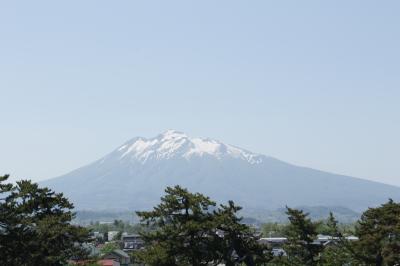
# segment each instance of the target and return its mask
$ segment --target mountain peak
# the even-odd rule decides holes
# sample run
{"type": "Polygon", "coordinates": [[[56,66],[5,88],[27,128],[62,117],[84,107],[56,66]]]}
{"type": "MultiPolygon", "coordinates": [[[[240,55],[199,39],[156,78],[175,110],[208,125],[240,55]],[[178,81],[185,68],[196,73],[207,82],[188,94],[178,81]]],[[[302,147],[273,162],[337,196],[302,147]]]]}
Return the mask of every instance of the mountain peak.
{"type": "Polygon", "coordinates": [[[164,138],[169,138],[182,137],[186,137],[188,136],[184,133],[173,129],[169,129],[167,130],[163,133],[160,135],[164,138]]]}
{"type": "Polygon", "coordinates": [[[158,160],[176,158],[180,157],[189,160],[194,157],[199,157],[208,156],[219,160],[228,158],[241,159],[251,164],[262,163],[262,156],[233,146],[225,144],[219,141],[207,138],[192,138],[185,134],[185,133],[174,130],[168,130],[156,137],[150,139],[139,137],[127,142],[116,150],[120,160],[132,159],[140,162],[145,163],[152,159],[158,160]]]}
{"type": "Polygon", "coordinates": [[[143,210],[155,205],[166,186],[180,185],[194,191],[204,193],[219,202],[234,200],[243,206],[257,209],[263,212],[265,208],[278,208],[284,206],[311,206],[316,204],[327,206],[343,206],[358,210],[384,202],[388,198],[399,199],[400,188],[355,178],[327,173],[289,164],[244,150],[215,140],[188,136],[184,133],[173,130],[169,130],[152,138],[137,137],[129,141],[101,159],[58,178],[48,180],[44,185],[67,195],[79,209],[118,209],[143,210]]]}

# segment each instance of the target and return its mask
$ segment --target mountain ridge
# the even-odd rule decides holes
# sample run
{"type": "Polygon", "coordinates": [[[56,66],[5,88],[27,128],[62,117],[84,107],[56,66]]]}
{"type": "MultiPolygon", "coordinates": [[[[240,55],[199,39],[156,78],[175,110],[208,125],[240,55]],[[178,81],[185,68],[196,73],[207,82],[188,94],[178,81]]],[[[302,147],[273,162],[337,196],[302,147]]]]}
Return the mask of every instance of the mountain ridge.
{"type": "Polygon", "coordinates": [[[317,205],[346,207],[358,211],[382,203],[389,198],[400,199],[400,188],[393,186],[363,179],[330,173],[310,168],[292,165],[275,158],[255,153],[212,139],[192,138],[181,132],[173,130],[169,130],[153,138],[136,137],[128,141],[97,161],[77,169],[62,176],[41,182],[44,185],[66,194],[79,209],[147,209],[157,204],[166,186],[181,185],[193,191],[202,193],[221,203],[233,200],[244,207],[264,209],[274,209],[286,206],[310,206],[317,205]]]}
{"type": "Polygon", "coordinates": [[[168,130],[163,133],[153,138],[136,137],[126,142],[113,152],[121,152],[120,160],[121,159],[127,156],[134,157],[144,163],[149,159],[169,159],[170,157],[179,156],[188,159],[193,156],[197,156],[210,155],[220,159],[224,156],[229,155],[236,158],[240,158],[247,161],[252,164],[261,162],[263,155],[257,154],[243,149],[208,138],[192,138],[182,132],[174,130],[168,130]]]}

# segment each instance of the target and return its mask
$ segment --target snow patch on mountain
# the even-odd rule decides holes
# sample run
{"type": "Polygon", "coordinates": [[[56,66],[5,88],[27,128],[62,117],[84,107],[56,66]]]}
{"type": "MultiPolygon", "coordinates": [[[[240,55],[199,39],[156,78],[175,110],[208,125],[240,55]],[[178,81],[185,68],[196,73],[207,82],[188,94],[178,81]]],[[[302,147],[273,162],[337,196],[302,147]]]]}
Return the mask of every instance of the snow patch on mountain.
{"type": "Polygon", "coordinates": [[[218,141],[210,139],[192,138],[181,132],[173,130],[168,130],[154,138],[149,139],[143,138],[136,138],[126,143],[117,149],[120,159],[132,158],[142,163],[146,163],[150,159],[168,159],[176,157],[181,157],[189,160],[195,156],[203,156],[208,155],[220,160],[224,158],[231,158],[244,160],[251,164],[258,164],[262,162],[262,156],[233,146],[224,144],[218,141]]]}
{"type": "Polygon", "coordinates": [[[194,192],[203,193],[220,203],[233,200],[244,207],[264,212],[265,208],[279,208],[285,206],[312,206],[316,204],[324,206],[343,206],[359,211],[369,207],[376,206],[389,198],[400,201],[400,188],[351,177],[332,174],[286,163],[274,158],[256,154],[212,139],[192,138],[180,132],[170,130],[153,138],[134,138],[97,161],[82,167],[62,176],[42,182],[41,184],[58,192],[63,192],[81,210],[105,209],[122,210],[146,210],[157,204],[166,187],[178,184],[194,192]]]}

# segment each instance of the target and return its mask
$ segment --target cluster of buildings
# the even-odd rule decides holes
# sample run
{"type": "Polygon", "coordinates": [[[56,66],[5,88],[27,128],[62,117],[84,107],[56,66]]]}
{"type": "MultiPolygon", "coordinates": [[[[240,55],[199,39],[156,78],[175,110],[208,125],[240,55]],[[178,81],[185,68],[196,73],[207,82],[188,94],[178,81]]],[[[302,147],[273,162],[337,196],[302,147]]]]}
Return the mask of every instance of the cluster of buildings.
{"type": "MultiPolygon", "coordinates": [[[[119,237],[120,232],[116,231],[110,231],[105,234],[102,234],[98,232],[93,232],[92,235],[94,242],[93,246],[88,247],[92,256],[100,258],[96,263],[103,266],[131,266],[135,265],[130,255],[133,252],[142,249],[144,245],[143,241],[139,235],[135,234],[130,234],[124,233],[119,237]],[[101,251],[107,243],[112,243],[119,247],[115,249],[102,254],[101,251]]],[[[85,261],[78,261],[71,261],[71,264],[79,265],[87,263],[85,261]]]]}
{"type": "MultiPolygon", "coordinates": [[[[110,231],[105,234],[102,234],[98,232],[93,232],[93,238],[103,240],[94,247],[92,255],[102,258],[96,263],[103,266],[131,266],[135,265],[134,262],[129,254],[144,248],[144,242],[140,235],[136,234],[121,233],[117,231],[110,231]],[[101,254],[101,249],[108,243],[113,243],[119,247],[105,254],[101,254]]],[[[286,253],[284,249],[284,245],[287,241],[287,237],[268,237],[264,238],[260,238],[259,242],[267,246],[271,249],[274,256],[286,256],[286,253]]],[[[312,244],[323,246],[333,245],[339,241],[339,238],[325,235],[318,235],[317,239],[314,240],[312,244]]],[[[349,241],[355,241],[359,239],[354,236],[349,236],[345,238],[349,241]]]]}
{"type": "MultiPolygon", "coordinates": [[[[283,248],[284,244],[288,241],[286,237],[267,237],[265,238],[260,238],[259,241],[262,244],[266,245],[271,249],[274,256],[286,256],[286,252],[283,248]]],[[[326,246],[332,245],[336,244],[339,240],[339,238],[325,235],[318,235],[317,239],[315,239],[312,243],[313,245],[326,246]]],[[[349,241],[354,241],[358,240],[358,238],[354,236],[348,236],[344,238],[349,241]]]]}

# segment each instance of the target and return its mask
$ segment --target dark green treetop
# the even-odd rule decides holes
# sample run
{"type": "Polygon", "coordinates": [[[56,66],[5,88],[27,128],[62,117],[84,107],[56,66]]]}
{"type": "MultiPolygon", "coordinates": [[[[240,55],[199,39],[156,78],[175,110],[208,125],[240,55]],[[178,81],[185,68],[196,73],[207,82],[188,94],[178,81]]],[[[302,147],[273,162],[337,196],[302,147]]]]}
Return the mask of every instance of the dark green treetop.
{"type": "Polygon", "coordinates": [[[286,231],[287,242],[284,246],[284,250],[286,251],[287,255],[287,260],[290,265],[306,265],[310,266],[318,264],[319,254],[323,248],[319,245],[313,243],[317,238],[317,224],[312,222],[307,213],[305,213],[301,210],[294,209],[287,207],[287,213],[289,221],[289,225],[287,226],[286,231]]]}
{"type": "Polygon", "coordinates": [[[166,195],[161,198],[161,203],[148,212],[137,212],[137,215],[149,226],[156,229],[142,234],[144,241],[148,244],[146,250],[139,255],[145,262],[155,265],[207,265],[215,260],[217,249],[211,248],[214,244],[216,237],[213,225],[213,216],[210,210],[216,204],[208,198],[198,193],[193,194],[177,185],[173,188],[169,187],[165,190],[166,195]]]}
{"type": "Polygon", "coordinates": [[[269,250],[265,247],[260,245],[254,231],[246,225],[241,222],[242,218],[237,216],[237,212],[243,208],[235,205],[233,201],[229,201],[227,205],[220,205],[220,208],[214,212],[216,220],[216,227],[222,236],[220,247],[224,263],[228,266],[232,265],[236,265],[240,262],[243,262],[247,265],[261,265],[271,260],[272,256],[269,250]]]}
{"type": "Polygon", "coordinates": [[[370,208],[363,213],[356,229],[356,234],[359,238],[359,241],[354,241],[353,246],[354,255],[359,259],[359,261],[367,265],[374,265],[378,266],[385,265],[395,265],[400,264],[400,204],[390,199],[388,202],[376,208],[370,208]]]}
{"type": "Polygon", "coordinates": [[[269,253],[265,253],[263,248],[259,246],[254,235],[248,227],[240,223],[241,219],[237,217],[236,212],[241,209],[231,201],[227,206],[221,205],[218,209],[215,203],[207,197],[198,193],[191,193],[187,190],[178,186],[166,188],[166,195],[161,198],[161,203],[151,211],[137,213],[144,223],[154,229],[141,233],[146,244],[146,249],[138,254],[138,258],[149,265],[191,265],[195,266],[202,265],[217,265],[221,263],[228,265],[236,265],[242,262],[248,265],[255,265],[267,260],[269,253]]]}
{"type": "Polygon", "coordinates": [[[0,177],[0,258],[2,265],[63,265],[70,257],[84,256],[86,252],[79,244],[88,240],[88,231],[81,227],[71,225],[71,222],[74,217],[73,206],[61,193],[56,193],[47,188],[40,188],[38,185],[27,180],[18,181],[15,185],[4,183],[10,177],[7,175],[0,177]]]}

